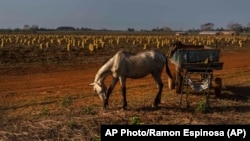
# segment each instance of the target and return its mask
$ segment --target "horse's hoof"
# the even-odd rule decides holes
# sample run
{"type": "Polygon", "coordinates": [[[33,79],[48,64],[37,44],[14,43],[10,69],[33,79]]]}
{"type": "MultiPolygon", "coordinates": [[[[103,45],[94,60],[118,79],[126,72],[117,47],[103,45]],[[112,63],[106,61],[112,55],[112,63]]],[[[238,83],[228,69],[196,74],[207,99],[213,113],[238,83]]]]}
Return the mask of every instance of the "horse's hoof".
{"type": "Polygon", "coordinates": [[[127,110],[127,107],[122,107],[122,110],[127,110]]]}
{"type": "Polygon", "coordinates": [[[106,111],[108,109],[104,107],[103,106],[101,110],[104,111],[106,111]]]}
{"type": "Polygon", "coordinates": [[[159,106],[155,104],[151,106],[153,107],[151,108],[158,108],[159,106]]]}
{"type": "Polygon", "coordinates": [[[108,107],[110,106],[106,105],[101,108],[104,110],[108,110],[110,108],[108,107]]]}

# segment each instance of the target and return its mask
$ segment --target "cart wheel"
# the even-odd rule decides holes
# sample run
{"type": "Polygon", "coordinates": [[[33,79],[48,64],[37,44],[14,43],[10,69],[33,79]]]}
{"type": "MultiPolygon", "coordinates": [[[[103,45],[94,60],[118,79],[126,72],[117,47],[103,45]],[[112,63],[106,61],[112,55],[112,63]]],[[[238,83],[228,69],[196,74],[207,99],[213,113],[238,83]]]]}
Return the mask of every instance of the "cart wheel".
{"type": "Polygon", "coordinates": [[[182,87],[182,83],[183,77],[181,75],[180,77],[177,81],[175,89],[176,89],[176,93],[179,94],[181,93],[182,87]]]}
{"type": "Polygon", "coordinates": [[[214,79],[213,86],[216,97],[219,97],[221,95],[222,83],[222,79],[218,77],[217,77],[214,79]]]}
{"type": "Polygon", "coordinates": [[[179,94],[180,94],[182,89],[182,84],[183,76],[181,75],[181,71],[179,70],[177,71],[176,80],[176,87],[175,85],[176,93],[179,94]]]}

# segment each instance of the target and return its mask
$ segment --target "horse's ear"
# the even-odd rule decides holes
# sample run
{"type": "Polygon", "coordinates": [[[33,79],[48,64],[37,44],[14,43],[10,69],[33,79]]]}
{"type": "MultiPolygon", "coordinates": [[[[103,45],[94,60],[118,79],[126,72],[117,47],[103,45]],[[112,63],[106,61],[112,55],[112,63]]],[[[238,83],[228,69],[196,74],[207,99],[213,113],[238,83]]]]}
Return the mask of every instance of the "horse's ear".
{"type": "Polygon", "coordinates": [[[96,83],[93,82],[88,84],[90,86],[92,86],[96,83]]]}

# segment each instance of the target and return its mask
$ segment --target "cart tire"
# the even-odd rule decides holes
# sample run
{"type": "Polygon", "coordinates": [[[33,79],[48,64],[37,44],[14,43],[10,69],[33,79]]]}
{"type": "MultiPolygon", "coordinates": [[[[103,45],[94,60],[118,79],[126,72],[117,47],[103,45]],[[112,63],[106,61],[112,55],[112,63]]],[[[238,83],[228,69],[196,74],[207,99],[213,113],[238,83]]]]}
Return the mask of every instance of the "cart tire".
{"type": "Polygon", "coordinates": [[[183,80],[182,75],[177,81],[175,88],[176,89],[176,93],[179,94],[181,93],[182,87],[182,78],[183,80]]]}
{"type": "Polygon", "coordinates": [[[218,77],[217,76],[214,80],[213,85],[212,83],[214,91],[215,92],[215,96],[218,97],[221,95],[222,83],[222,79],[218,77]]]}

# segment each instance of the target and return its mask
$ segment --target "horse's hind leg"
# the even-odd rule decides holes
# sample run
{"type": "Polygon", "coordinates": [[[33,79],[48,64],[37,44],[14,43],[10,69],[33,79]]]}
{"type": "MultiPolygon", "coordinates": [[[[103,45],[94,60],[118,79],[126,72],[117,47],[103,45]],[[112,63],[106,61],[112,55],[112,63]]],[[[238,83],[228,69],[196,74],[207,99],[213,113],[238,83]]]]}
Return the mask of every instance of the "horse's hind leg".
{"type": "Polygon", "coordinates": [[[154,106],[153,104],[154,107],[159,106],[157,105],[161,103],[161,98],[163,86],[163,84],[160,76],[156,75],[158,76],[154,76],[153,74],[153,77],[157,84],[158,90],[158,92],[156,96],[154,102],[154,106]]]}
{"type": "Polygon", "coordinates": [[[158,92],[155,99],[154,104],[154,106],[158,106],[159,103],[160,105],[161,101],[161,97],[163,85],[162,81],[161,83],[160,81],[158,85],[157,83],[158,88],[158,92]]]}

